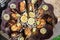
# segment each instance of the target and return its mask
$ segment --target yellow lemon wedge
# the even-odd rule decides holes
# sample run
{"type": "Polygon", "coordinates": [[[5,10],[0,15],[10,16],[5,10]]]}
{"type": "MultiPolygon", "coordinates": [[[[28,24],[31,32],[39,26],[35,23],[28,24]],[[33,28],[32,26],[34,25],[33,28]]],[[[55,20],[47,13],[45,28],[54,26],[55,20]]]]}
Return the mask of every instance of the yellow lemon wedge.
{"type": "Polygon", "coordinates": [[[24,40],[24,37],[18,37],[18,40],[24,40]]]}
{"type": "Polygon", "coordinates": [[[26,16],[22,16],[21,18],[21,22],[23,22],[23,23],[27,22],[27,17],[26,16]]]}
{"type": "Polygon", "coordinates": [[[47,5],[43,5],[42,7],[45,11],[48,10],[48,6],[47,5]]]}
{"type": "Polygon", "coordinates": [[[17,29],[16,25],[13,25],[11,28],[12,31],[17,31],[17,29]]]}
{"type": "Polygon", "coordinates": [[[33,12],[29,12],[29,17],[35,17],[35,13],[33,12]]]}
{"type": "Polygon", "coordinates": [[[25,35],[30,36],[31,34],[31,29],[30,28],[26,28],[24,32],[25,32],[25,35]]]}
{"type": "Polygon", "coordinates": [[[33,25],[35,23],[35,19],[33,18],[29,18],[28,20],[28,24],[33,25]]]}
{"type": "Polygon", "coordinates": [[[45,33],[46,35],[47,30],[45,28],[41,28],[40,31],[40,33],[44,35],[45,33]]]}

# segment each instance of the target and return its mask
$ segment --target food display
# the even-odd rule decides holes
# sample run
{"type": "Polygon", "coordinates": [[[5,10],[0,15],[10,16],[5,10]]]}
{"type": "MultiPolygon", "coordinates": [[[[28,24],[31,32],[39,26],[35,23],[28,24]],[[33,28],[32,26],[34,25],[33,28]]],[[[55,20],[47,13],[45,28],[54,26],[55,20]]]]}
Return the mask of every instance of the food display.
{"type": "Polygon", "coordinates": [[[44,10],[48,10],[48,6],[47,5],[43,5],[42,7],[44,10]]]}
{"type": "Polygon", "coordinates": [[[21,18],[21,22],[25,22],[23,23],[27,22],[27,17],[26,16],[22,16],[21,18]]]}
{"type": "Polygon", "coordinates": [[[16,4],[10,4],[10,8],[13,9],[17,8],[16,7],[16,4]]]}
{"type": "Polygon", "coordinates": [[[7,32],[7,33],[9,37],[11,40],[15,40],[16,39],[16,40],[26,40],[27,38],[32,37],[32,38],[35,37],[35,38],[38,38],[35,40],[40,39],[39,37],[41,37],[41,39],[45,39],[42,37],[49,34],[47,34],[48,33],[48,31],[51,31],[52,28],[53,28],[53,25],[54,25],[54,18],[51,15],[47,14],[47,10],[49,13],[50,11],[48,11],[49,7],[47,4],[42,4],[43,2],[42,0],[39,1],[39,0],[30,0],[29,2],[28,0],[22,0],[22,1],[21,0],[16,0],[13,3],[12,0],[10,1],[10,3],[8,4],[7,8],[2,12],[2,20],[4,21],[2,23],[1,25],[2,25],[3,32],[7,32]],[[41,2],[41,5],[39,6],[39,2],[41,2]],[[48,26],[47,24],[49,24],[48,26]],[[5,29],[3,29],[4,27],[5,29]],[[10,31],[8,32],[8,30],[10,31]],[[47,16],[49,16],[47,17],[47,16]],[[4,31],[4,30],[6,30],[4,31]],[[36,4],[37,4],[37,5],[36,4]],[[37,7],[36,7],[37,6],[37,7]],[[38,6],[39,6],[39,7],[38,6]],[[4,12],[4,13],[3,13],[4,12]],[[49,29],[50,28],[50,29],[49,29]],[[49,29],[49,30],[48,29],[49,29]],[[41,36],[40,36],[41,35],[41,36]],[[33,36],[33,37],[32,36],[33,36]]]}
{"type": "Polygon", "coordinates": [[[33,25],[35,23],[35,19],[33,18],[29,18],[28,20],[28,24],[33,25]]]}
{"type": "Polygon", "coordinates": [[[41,34],[45,34],[47,31],[45,28],[41,28],[40,31],[41,34]]]}
{"type": "Polygon", "coordinates": [[[35,17],[35,13],[33,12],[29,12],[29,16],[31,17],[35,17]]]}
{"type": "Polygon", "coordinates": [[[24,40],[24,37],[19,37],[18,40],[24,40]]]}
{"type": "Polygon", "coordinates": [[[27,36],[31,36],[31,28],[26,28],[25,31],[25,35],[27,36]]]}

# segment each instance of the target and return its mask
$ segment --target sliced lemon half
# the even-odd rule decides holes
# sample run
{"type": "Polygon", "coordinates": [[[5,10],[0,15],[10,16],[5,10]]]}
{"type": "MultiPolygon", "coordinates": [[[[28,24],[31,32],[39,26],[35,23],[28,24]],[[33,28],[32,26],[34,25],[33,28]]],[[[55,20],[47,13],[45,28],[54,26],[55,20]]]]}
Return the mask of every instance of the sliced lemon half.
{"type": "Polygon", "coordinates": [[[29,17],[35,17],[35,13],[33,12],[29,12],[29,17]]]}
{"type": "Polygon", "coordinates": [[[47,30],[45,28],[41,28],[40,31],[41,34],[46,34],[47,30]]]}
{"type": "Polygon", "coordinates": [[[43,5],[42,7],[44,10],[48,10],[48,6],[47,5],[43,5]]]}
{"type": "Polygon", "coordinates": [[[35,19],[33,18],[29,18],[28,20],[28,24],[33,25],[35,23],[35,19]]]}
{"type": "Polygon", "coordinates": [[[26,16],[22,16],[21,18],[21,22],[23,22],[23,23],[27,22],[27,17],[26,16]]]}

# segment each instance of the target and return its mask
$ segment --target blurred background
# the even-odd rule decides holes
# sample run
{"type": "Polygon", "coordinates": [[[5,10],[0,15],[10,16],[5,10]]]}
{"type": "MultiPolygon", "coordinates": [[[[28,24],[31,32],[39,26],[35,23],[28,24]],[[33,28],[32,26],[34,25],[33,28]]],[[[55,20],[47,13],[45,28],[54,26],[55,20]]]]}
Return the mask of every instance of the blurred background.
{"type": "Polygon", "coordinates": [[[58,19],[58,23],[55,25],[54,32],[53,36],[49,39],[47,40],[51,40],[55,37],[59,35],[60,35],[60,0],[44,0],[45,2],[50,4],[53,5],[54,9],[54,13],[55,15],[58,19]]]}

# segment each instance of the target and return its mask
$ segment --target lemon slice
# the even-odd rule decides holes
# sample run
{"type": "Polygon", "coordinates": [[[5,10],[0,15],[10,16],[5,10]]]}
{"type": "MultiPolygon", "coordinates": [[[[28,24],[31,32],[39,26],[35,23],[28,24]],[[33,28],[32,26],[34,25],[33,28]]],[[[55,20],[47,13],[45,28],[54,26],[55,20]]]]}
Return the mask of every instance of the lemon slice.
{"type": "Polygon", "coordinates": [[[35,19],[33,18],[29,18],[28,20],[28,24],[33,25],[35,23],[35,19]]]}
{"type": "Polygon", "coordinates": [[[30,1],[34,4],[38,1],[36,0],[35,0],[30,1]]]}
{"type": "Polygon", "coordinates": [[[16,7],[16,4],[12,4],[14,3],[10,4],[10,8],[13,9],[17,8],[16,7]]]}
{"type": "Polygon", "coordinates": [[[48,10],[48,6],[47,5],[43,5],[42,7],[44,10],[48,10]]]}
{"type": "Polygon", "coordinates": [[[24,37],[18,37],[18,40],[24,40],[24,37]]]}
{"type": "Polygon", "coordinates": [[[47,30],[45,28],[41,28],[40,31],[41,34],[46,34],[47,30]]]}
{"type": "Polygon", "coordinates": [[[23,22],[23,23],[27,22],[27,17],[26,16],[22,16],[21,18],[21,22],[23,22]]]}
{"type": "Polygon", "coordinates": [[[29,16],[31,17],[35,17],[35,13],[33,12],[29,12],[29,16]]]}
{"type": "Polygon", "coordinates": [[[10,19],[10,15],[8,14],[4,14],[3,16],[4,20],[8,21],[10,19]]]}

